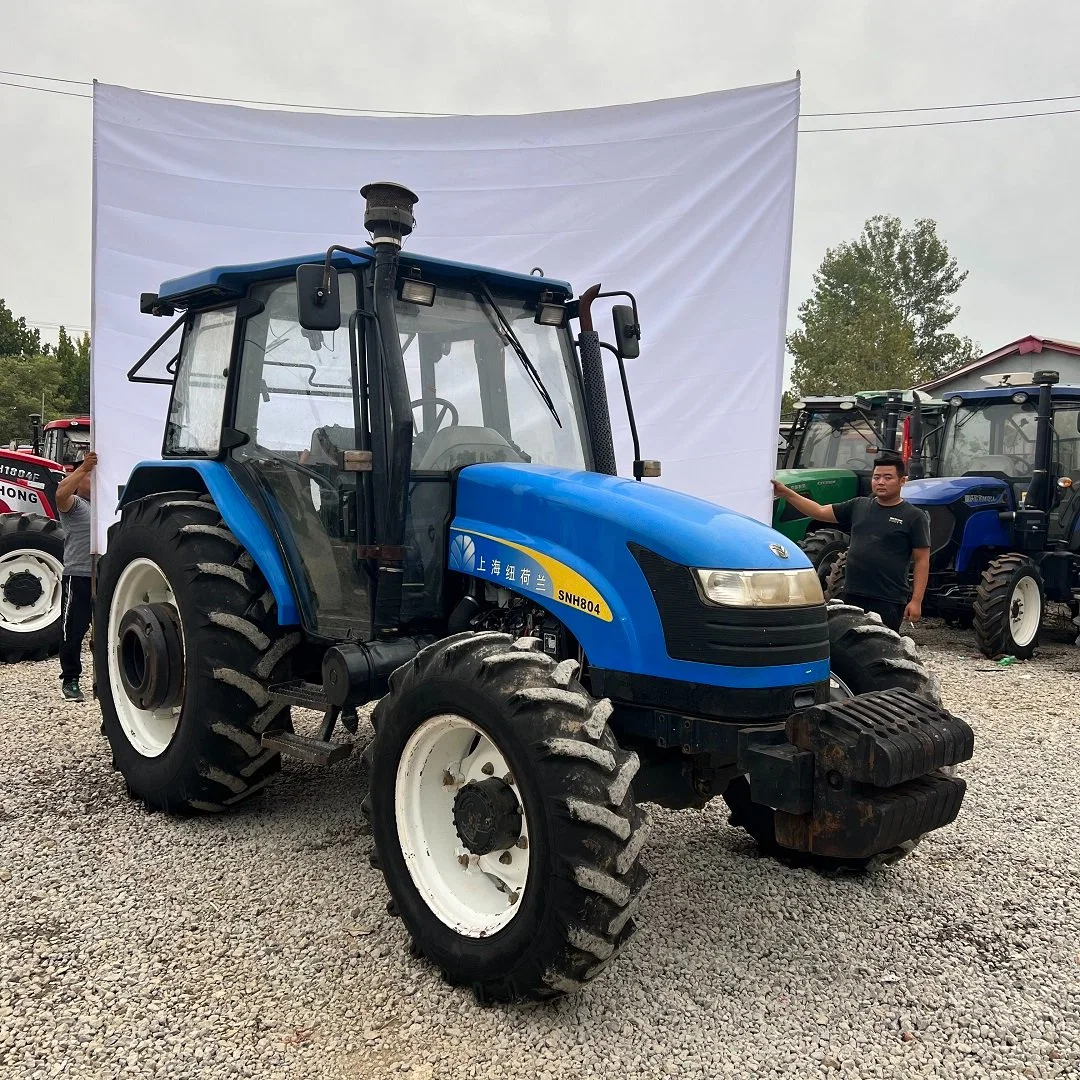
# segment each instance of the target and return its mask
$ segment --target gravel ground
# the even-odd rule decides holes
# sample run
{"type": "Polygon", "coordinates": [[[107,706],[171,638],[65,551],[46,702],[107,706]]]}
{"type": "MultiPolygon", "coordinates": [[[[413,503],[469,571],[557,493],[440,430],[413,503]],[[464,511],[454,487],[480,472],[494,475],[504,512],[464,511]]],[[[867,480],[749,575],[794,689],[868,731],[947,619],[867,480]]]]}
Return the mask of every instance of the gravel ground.
{"type": "Polygon", "coordinates": [[[1080,655],[1063,633],[1032,662],[1001,668],[975,656],[971,635],[927,623],[914,636],[943,683],[947,704],[977,727],[977,757],[963,768],[970,785],[960,821],[932,836],[904,863],[862,878],[827,878],[763,861],[715,804],[703,812],[657,812],[648,861],[655,875],[636,941],[605,977],[559,1006],[481,1007],[406,954],[404,929],[386,914],[384,886],[366,859],[371,840],[358,809],[364,781],[358,756],[326,773],[290,764],[262,802],[227,818],[176,820],[147,813],[127,799],[100,737],[95,704],[70,704],[59,698],[56,662],[0,667],[0,712],[7,749],[0,764],[0,1076],[345,1078],[586,1077],[1056,1077],[1080,1073],[1080,832],[1074,808],[1080,779],[1076,694],[1080,655]]]}

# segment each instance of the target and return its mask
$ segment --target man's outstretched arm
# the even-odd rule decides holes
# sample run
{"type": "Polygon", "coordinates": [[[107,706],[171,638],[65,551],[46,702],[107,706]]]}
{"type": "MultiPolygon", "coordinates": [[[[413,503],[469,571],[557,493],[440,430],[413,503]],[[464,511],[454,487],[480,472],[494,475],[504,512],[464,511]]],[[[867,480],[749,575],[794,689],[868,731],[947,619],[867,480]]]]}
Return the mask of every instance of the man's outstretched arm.
{"type": "Polygon", "coordinates": [[[815,520],[828,523],[836,523],[837,521],[832,505],[822,505],[810,499],[798,494],[777,480],[772,480],[774,494],[784,498],[801,513],[815,520]]]}

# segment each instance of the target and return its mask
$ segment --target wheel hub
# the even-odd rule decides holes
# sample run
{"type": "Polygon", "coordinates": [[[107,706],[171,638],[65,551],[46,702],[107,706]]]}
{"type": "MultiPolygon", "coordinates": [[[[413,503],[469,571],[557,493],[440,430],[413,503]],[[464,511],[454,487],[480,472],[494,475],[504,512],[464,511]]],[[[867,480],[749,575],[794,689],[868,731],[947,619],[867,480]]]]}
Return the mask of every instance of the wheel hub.
{"type": "Polygon", "coordinates": [[[174,707],[182,697],[184,666],[179,619],[175,606],[165,603],[144,603],[129,609],[122,618],[117,637],[117,651],[121,683],[128,698],[139,709],[148,710],[174,707]]]}
{"type": "Polygon", "coordinates": [[[40,600],[44,594],[44,589],[40,578],[28,570],[22,570],[10,574],[3,583],[2,590],[4,600],[16,608],[23,608],[32,606],[40,600]]]}
{"type": "Polygon", "coordinates": [[[481,781],[469,783],[459,790],[454,800],[453,817],[457,835],[466,849],[474,855],[480,856],[512,847],[518,840],[522,827],[522,817],[517,797],[512,788],[501,779],[493,777],[481,781]]]}

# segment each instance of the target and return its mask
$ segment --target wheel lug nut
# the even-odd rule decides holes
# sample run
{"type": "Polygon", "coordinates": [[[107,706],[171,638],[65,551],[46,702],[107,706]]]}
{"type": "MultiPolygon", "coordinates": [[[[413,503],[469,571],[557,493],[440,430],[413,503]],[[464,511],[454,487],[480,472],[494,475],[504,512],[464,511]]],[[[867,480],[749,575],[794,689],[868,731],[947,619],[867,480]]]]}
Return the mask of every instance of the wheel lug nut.
{"type": "Polygon", "coordinates": [[[503,782],[510,786],[514,786],[514,781],[512,773],[508,772],[503,778],[503,782]]]}
{"type": "Polygon", "coordinates": [[[516,842],[517,848],[524,850],[528,848],[528,838],[525,836],[520,836],[516,842]]]}
{"type": "Polygon", "coordinates": [[[494,766],[491,762],[487,762],[482,766],[481,771],[486,775],[492,775],[494,772],[494,766]]]}
{"type": "Polygon", "coordinates": [[[500,864],[509,865],[512,861],[512,856],[511,851],[507,850],[500,855],[499,860],[500,864]]]}
{"type": "Polygon", "coordinates": [[[461,854],[458,858],[460,865],[467,868],[469,864],[469,858],[468,854],[461,854]]]}
{"type": "Polygon", "coordinates": [[[516,892],[511,892],[508,896],[508,901],[510,905],[516,904],[518,901],[520,893],[516,892]]]}
{"type": "Polygon", "coordinates": [[[445,786],[453,786],[455,782],[455,778],[449,769],[444,772],[442,783],[445,786]]]}

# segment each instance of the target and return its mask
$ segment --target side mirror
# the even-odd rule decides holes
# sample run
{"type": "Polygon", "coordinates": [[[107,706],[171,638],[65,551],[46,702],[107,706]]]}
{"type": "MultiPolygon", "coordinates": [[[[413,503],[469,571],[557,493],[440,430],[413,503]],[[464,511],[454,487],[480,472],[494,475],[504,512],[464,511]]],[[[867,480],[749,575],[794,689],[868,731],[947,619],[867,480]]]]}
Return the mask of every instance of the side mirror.
{"type": "Polygon", "coordinates": [[[303,330],[316,331],[335,331],[341,326],[341,307],[337,271],[331,267],[329,272],[328,287],[324,289],[324,266],[320,264],[305,264],[298,267],[296,273],[298,320],[303,330]]]}
{"type": "Polygon", "coordinates": [[[629,305],[615,305],[612,310],[614,329],[618,351],[620,356],[625,359],[632,359],[638,357],[640,353],[640,327],[634,317],[633,308],[629,305]]]}

